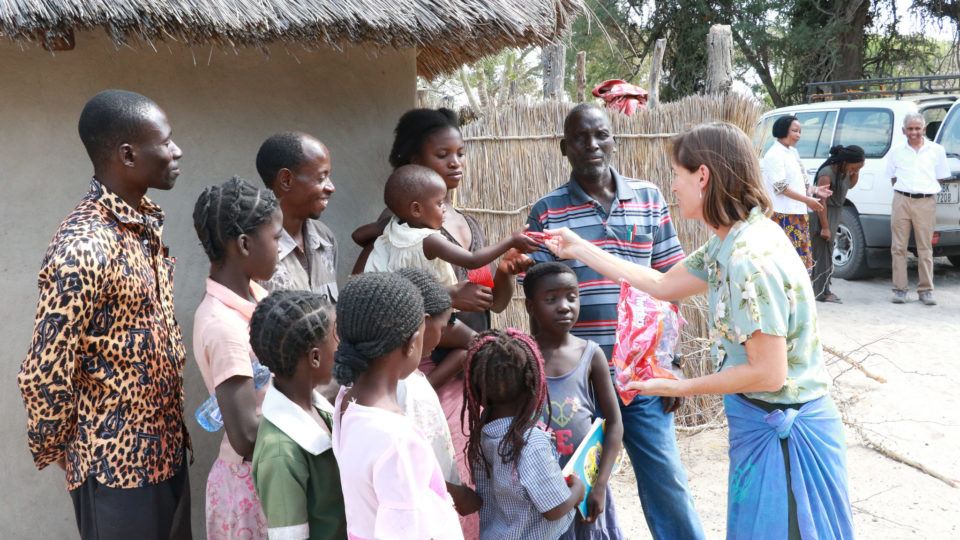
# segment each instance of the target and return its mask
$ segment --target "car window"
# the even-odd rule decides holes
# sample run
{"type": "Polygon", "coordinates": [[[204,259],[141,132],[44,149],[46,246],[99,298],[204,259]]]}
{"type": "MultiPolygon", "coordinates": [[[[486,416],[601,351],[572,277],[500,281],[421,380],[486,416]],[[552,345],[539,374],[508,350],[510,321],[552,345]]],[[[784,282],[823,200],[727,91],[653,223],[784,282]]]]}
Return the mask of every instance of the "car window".
{"type": "Polygon", "coordinates": [[[939,142],[948,154],[953,154],[960,158],[960,108],[955,108],[952,113],[945,120],[941,128],[939,138],[939,142]]]}
{"type": "Polygon", "coordinates": [[[763,119],[758,124],[755,130],[753,139],[754,147],[759,150],[759,155],[763,156],[773,143],[774,140],[771,134],[773,122],[780,116],[770,116],[763,119]]]}
{"type": "Polygon", "coordinates": [[[889,109],[843,109],[840,113],[840,118],[837,126],[834,144],[861,146],[864,150],[867,158],[878,158],[883,157],[890,147],[894,128],[894,115],[889,109]]]}

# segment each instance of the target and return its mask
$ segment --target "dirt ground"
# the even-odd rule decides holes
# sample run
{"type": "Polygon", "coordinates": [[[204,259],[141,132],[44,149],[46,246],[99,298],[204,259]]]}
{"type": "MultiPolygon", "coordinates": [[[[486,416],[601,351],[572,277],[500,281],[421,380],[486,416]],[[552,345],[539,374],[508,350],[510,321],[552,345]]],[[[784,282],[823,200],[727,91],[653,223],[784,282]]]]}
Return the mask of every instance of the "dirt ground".
{"type": "MultiPolygon", "coordinates": [[[[823,345],[848,354],[886,382],[881,384],[840,361],[828,367],[835,378],[834,398],[850,402],[844,408],[847,418],[859,424],[872,441],[960,483],[960,395],[956,390],[960,375],[960,270],[943,259],[935,260],[935,297],[940,305],[930,308],[919,303],[914,291],[905,305],[892,305],[889,271],[868,280],[852,282],[834,280],[833,291],[845,301],[842,305],[817,303],[823,345]]],[[[854,429],[847,427],[849,485],[857,537],[867,539],[960,539],[960,490],[904,464],[898,463],[868,447],[854,429]]],[[[688,471],[692,493],[708,538],[719,539],[725,536],[728,449],[726,429],[717,429],[679,438],[683,461],[688,471]]],[[[650,539],[636,493],[633,473],[627,466],[613,480],[618,516],[627,539],[650,539]]],[[[911,284],[915,286],[916,266],[910,266],[911,284]]]]}

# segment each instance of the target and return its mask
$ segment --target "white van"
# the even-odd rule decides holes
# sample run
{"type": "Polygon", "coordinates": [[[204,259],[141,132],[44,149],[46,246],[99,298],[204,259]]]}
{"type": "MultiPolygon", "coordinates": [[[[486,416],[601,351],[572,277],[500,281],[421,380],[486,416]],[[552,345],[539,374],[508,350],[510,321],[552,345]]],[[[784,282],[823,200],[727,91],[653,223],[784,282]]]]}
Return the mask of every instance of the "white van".
{"type": "MultiPolygon", "coordinates": [[[[849,191],[837,231],[834,255],[835,276],[844,279],[855,279],[867,276],[872,268],[890,268],[890,220],[893,196],[893,188],[889,178],[884,178],[887,154],[891,148],[905,143],[906,139],[902,132],[903,120],[908,113],[921,112],[927,121],[927,137],[933,140],[948,111],[957,99],[956,95],[912,95],[899,98],[867,99],[813,103],[777,109],[762,115],[754,134],[754,144],[763,155],[774,141],[771,133],[773,122],[780,116],[795,115],[802,126],[802,136],[797,146],[805,171],[812,177],[828,156],[830,147],[838,144],[862,146],[867,158],[857,186],[849,191]]],[[[934,237],[934,256],[949,256],[954,264],[960,263],[960,170],[956,170],[952,181],[945,183],[937,199],[937,220],[934,237]]],[[[955,112],[953,122],[960,125],[960,112],[955,112]]],[[[960,146],[960,126],[958,126],[956,146],[960,146]]],[[[909,249],[914,250],[912,237],[909,249]]],[[[956,154],[960,149],[955,148],[951,151],[956,154]]]]}

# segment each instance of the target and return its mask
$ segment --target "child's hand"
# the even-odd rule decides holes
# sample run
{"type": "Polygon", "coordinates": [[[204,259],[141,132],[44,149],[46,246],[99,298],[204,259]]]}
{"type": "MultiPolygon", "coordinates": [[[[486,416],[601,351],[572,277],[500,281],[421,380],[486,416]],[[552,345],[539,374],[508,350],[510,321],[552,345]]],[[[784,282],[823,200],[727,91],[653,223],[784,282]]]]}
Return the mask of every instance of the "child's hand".
{"type": "Polygon", "coordinates": [[[606,495],[606,490],[605,486],[595,485],[594,486],[587,498],[587,505],[589,514],[583,521],[587,523],[592,523],[605,511],[606,495]]]}
{"type": "Polygon", "coordinates": [[[511,235],[510,247],[515,249],[522,253],[530,253],[539,250],[540,246],[537,242],[525,234],[525,232],[529,225],[525,225],[521,231],[516,232],[511,235]]]}
{"type": "Polygon", "coordinates": [[[521,253],[515,249],[510,249],[503,257],[497,267],[497,272],[512,275],[516,275],[526,271],[529,267],[533,265],[535,261],[531,258],[521,253]]]}
{"type": "Polygon", "coordinates": [[[583,500],[585,493],[585,486],[579,476],[573,474],[565,478],[566,482],[572,493],[576,495],[577,505],[583,500]]]}
{"type": "Polygon", "coordinates": [[[460,515],[468,515],[479,511],[482,505],[482,500],[474,490],[468,487],[447,482],[446,484],[448,492],[453,500],[455,508],[460,515]]]}

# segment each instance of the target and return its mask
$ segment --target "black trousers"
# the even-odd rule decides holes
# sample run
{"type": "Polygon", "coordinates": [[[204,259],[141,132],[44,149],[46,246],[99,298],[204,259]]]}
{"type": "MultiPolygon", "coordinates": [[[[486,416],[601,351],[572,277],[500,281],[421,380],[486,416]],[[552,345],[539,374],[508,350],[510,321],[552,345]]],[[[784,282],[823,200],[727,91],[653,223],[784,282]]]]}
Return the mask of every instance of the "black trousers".
{"type": "Polygon", "coordinates": [[[190,513],[190,491],[187,467],[188,460],[185,455],[180,470],[171,478],[161,483],[137,488],[123,489],[106,487],[90,477],[79,487],[69,492],[73,503],[81,540],[192,540],[190,513]]]}

